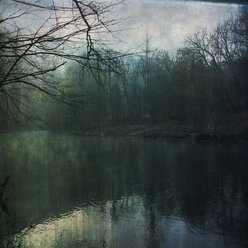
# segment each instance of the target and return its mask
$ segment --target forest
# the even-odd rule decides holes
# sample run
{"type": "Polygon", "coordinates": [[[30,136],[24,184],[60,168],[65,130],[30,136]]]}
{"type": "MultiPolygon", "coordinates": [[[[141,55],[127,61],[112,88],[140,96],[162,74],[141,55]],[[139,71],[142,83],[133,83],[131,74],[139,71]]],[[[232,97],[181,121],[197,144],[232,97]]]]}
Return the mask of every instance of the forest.
{"type": "MultiPolygon", "coordinates": [[[[211,31],[204,27],[185,39],[184,46],[172,52],[153,47],[153,41],[147,29],[145,36],[142,51],[135,53],[122,53],[102,45],[95,46],[95,40],[91,39],[90,32],[94,29],[98,31],[107,25],[112,25],[113,20],[104,22],[100,19],[91,26],[88,21],[83,19],[87,28],[85,44],[86,50],[81,46],[74,45],[80,52],[72,55],[69,50],[65,52],[65,46],[70,47],[69,43],[76,39],[78,34],[84,30],[76,31],[70,27],[77,24],[79,16],[74,16],[73,21],[50,18],[35,31],[30,30],[29,36],[22,34],[20,26],[11,31],[8,22],[13,18],[18,18],[13,13],[2,19],[0,41],[1,52],[0,59],[2,65],[0,69],[1,79],[1,111],[0,128],[2,132],[27,129],[32,130],[47,130],[61,132],[95,132],[127,134],[138,134],[154,136],[168,134],[183,136],[194,135],[199,138],[218,137],[228,138],[247,137],[248,133],[248,77],[247,73],[248,63],[248,13],[247,8],[243,6],[239,10],[236,16],[218,24],[216,28],[211,31]],[[68,33],[63,34],[64,30],[67,26],[72,29],[68,33]],[[44,27],[49,24],[50,29],[44,31],[44,27]],[[56,24],[50,24],[54,19],[58,20],[56,24]]],[[[110,6],[94,6],[88,5],[87,16],[96,15],[99,19],[110,6]]],[[[34,8],[44,8],[41,6],[30,6],[34,8]]],[[[66,11],[58,8],[55,12],[66,11]]],[[[80,8],[75,0],[75,8],[80,8]]],[[[27,15],[26,10],[19,15],[27,15]]],[[[101,38],[97,42],[102,43],[101,38]]]]}
{"type": "Polygon", "coordinates": [[[198,1],[161,0],[0,0],[0,248],[207,248],[248,248],[248,85],[248,6],[241,0],[198,1]]]}

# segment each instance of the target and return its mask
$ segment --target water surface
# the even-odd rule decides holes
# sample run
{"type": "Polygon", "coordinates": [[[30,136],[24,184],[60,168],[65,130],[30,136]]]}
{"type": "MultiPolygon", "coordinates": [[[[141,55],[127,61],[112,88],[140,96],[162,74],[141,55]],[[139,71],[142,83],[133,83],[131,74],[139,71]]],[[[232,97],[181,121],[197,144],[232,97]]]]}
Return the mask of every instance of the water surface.
{"type": "Polygon", "coordinates": [[[247,247],[248,215],[248,155],[246,142],[214,143],[198,143],[188,140],[171,140],[163,139],[149,140],[129,138],[97,137],[81,137],[43,132],[25,132],[27,133],[4,134],[0,135],[0,182],[10,175],[5,195],[2,201],[7,206],[9,215],[2,209],[0,213],[0,240],[6,246],[15,243],[24,247],[138,247],[192,248],[197,247],[216,248],[223,247],[247,247]]]}

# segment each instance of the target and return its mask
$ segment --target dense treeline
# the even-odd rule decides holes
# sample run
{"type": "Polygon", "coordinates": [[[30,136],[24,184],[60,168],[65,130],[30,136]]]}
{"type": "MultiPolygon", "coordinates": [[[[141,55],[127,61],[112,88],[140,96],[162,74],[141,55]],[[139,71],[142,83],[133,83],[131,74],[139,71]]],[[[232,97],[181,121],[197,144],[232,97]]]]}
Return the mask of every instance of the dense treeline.
{"type": "Polygon", "coordinates": [[[214,131],[219,128],[236,128],[240,130],[246,128],[248,108],[248,18],[247,11],[243,10],[238,18],[228,20],[218,26],[212,31],[202,30],[187,38],[185,46],[172,55],[164,51],[150,50],[152,41],[147,38],[146,45],[143,55],[135,56],[122,59],[113,66],[108,66],[97,63],[94,71],[72,64],[68,67],[63,85],[59,85],[66,96],[73,96],[77,99],[70,108],[59,105],[50,110],[50,128],[81,130],[98,128],[112,125],[133,124],[164,124],[190,126],[214,131]]]}
{"type": "Polygon", "coordinates": [[[247,132],[248,114],[248,13],[246,8],[242,8],[238,17],[226,21],[220,24],[212,31],[202,30],[187,38],[184,47],[171,54],[165,51],[157,50],[152,50],[152,41],[147,37],[144,52],[137,55],[123,57],[113,51],[109,50],[109,55],[116,59],[108,59],[108,63],[95,57],[90,68],[79,63],[72,62],[65,69],[63,78],[59,77],[60,72],[52,76],[53,84],[62,99],[70,99],[69,101],[63,102],[48,98],[41,92],[29,89],[29,101],[20,94],[19,104],[20,108],[16,110],[18,119],[23,123],[28,121],[29,127],[60,131],[85,131],[123,125],[164,125],[171,127],[179,126],[194,129],[203,130],[214,133],[219,132],[247,132]]]}

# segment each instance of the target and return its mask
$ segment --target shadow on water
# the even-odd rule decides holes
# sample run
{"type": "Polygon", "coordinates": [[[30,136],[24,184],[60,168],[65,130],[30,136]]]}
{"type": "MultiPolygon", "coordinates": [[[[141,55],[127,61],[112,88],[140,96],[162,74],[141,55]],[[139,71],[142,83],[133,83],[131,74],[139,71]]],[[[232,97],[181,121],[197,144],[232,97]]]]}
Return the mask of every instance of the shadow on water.
{"type": "Polygon", "coordinates": [[[0,184],[0,210],[4,213],[8,215],[9,215],[8,208],[5,202],[4,196],[6,189],[9,178],[9,176],[7,176],[4,181],[0,184]]]}
{"type": "Polygon", "coordinates": [[[189,141],[178,141],[160,139],[148,140],[126,138],[96,137],[81,137],[61,135],[44,132],[5,134],[0,136],[0,182],[4,182],[8,175],[11,179],[7,185],[5,194],[8,199],[4,200],[9,212],[9,216],[2,210],[0,214],[1,244],[5,247],[9,241],[14,248],[17,242],[20,247],[158,247],[204,247],[214,248],[225,247],[247,247],[248,215],[248,155],[247,150],[248,144],[239,142],[222,144],[196,143],[189,141]]]}

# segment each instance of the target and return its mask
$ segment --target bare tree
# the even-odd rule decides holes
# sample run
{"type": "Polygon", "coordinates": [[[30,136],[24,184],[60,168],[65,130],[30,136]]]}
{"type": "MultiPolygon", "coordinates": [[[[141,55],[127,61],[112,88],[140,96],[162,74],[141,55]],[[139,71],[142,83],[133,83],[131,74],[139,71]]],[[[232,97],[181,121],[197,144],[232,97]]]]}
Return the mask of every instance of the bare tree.
{"type": "Polygon", "coordinates": [[[65,102],[58,89],[54,72],[63,67],[68,60],[72,60],[90,68],[94,68],[96,61],[108,62],[111,57],[111,61],[115,58],[109,55],[109,48],[106,40],[111,33],[110,28],[119,21],[110,16],[114,7],[122,2],[117,0],[102,2],[103,1],[71,0],[66,1],[62,4],[57,0],[38,1],[30,0],[14,0],[8,1],[0,0],[0,60],[2,65],[0,71],[0,103],[2,110],[4,107],[11,112],[13,107],[21,111],[18,105],[18,98],[29,97],[29,93],[23,93],[23,91],[29,92],[33,89],[65,102]]]}

